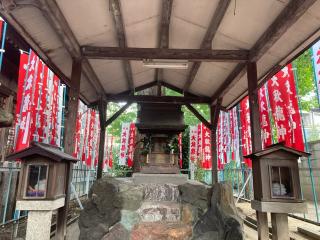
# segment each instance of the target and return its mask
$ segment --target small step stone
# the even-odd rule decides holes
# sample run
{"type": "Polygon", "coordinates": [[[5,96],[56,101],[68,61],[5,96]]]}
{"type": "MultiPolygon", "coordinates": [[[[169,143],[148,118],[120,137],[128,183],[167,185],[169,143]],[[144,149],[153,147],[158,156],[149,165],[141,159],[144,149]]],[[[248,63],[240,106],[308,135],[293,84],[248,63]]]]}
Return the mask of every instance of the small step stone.
{"type": "Polygon", "coordinates": [[[169,202],[144,202],[138,210],[138,215],[139,213],[142,222],[179,222],[181,219],[181,212],[180,205],[179,203],[169,202]]]}

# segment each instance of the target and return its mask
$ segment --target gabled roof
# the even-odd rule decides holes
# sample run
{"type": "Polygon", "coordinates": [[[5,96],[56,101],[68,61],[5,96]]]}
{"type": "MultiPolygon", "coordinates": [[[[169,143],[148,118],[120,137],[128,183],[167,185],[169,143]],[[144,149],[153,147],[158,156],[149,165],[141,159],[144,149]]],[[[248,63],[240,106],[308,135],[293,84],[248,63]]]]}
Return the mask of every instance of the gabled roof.
{"type": "MultiPolygon", "coordinates": [[[[144,48],[173,49],[199,49],[234,50],[250,61],[257,61],[258,75],[261,82],[270,77],[297,54],[320,37],[320,1],[312,0],[247,0],[243,1],[225,0],[119,0],[80,0],[74,1],[58,0],[16,1],[2,1],[1,14],[26,40],[37,53],[66,81],[70,78],[72,59],[84,57],[83,46],[96,47],[144,48]]],[[[132,91],[158,82],[192,94],[210,97],[214,101],[222,97],[222,107],[230,107],[247,94],[246,64],[242,61],[225,61],[215,60],[191,62],[188,70],[151,69],[143,67],[142,62],[133,58],[95,58],[88,55],[84,59],[80,90],[83,98],[89,102],[94,102],[102,94],[112,95],[132,91]]]]}
{"type": "Polygon", "coordinates": [[[58,162],[63,161],[68,161],[75,162],[80,161],[72,156],[61,151],[61,148],[57,147],[47,144],[35,142],[32,142],[30,146],[31,147],[29,147],[18,152],[12,154],[7,157],[7,160],[11,161],[12,160],[22,159],[27,157],[34,156],[41,156],[46,157],[58,162]]]}
{"type": "Polygon", "coordinates": [[[312,154],[308,153],[291,148],[284,145],[284,143],[280,142],[267,147],[266,149],[256,152],[246,156],[243,157],[248,158],[252,158],[259,157],[270,154],[271,153],[279,151],[283,151],[291,153],[298,156],[299,157],[306,157],[311,155],[312,154]]]}

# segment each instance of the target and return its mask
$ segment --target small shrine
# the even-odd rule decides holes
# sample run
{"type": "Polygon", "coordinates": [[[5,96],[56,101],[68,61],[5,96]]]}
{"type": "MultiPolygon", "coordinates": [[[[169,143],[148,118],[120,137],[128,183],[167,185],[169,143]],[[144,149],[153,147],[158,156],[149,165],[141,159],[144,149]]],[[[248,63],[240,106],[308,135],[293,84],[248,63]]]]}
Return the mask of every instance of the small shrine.
{"type": "Polygon", "coordinates": [[[174,173],[179,173],[178,156],[170,148],[170,146],[172,139],[186,128],[184,122],[183,113],[179,104],[145,103],[146,104],[139,104],[139,106],[136,125],[141,136],[144,140],[144,149],[145,153],[141,152],[138,155],[138,168],[134,168],[136,172],[147,173],[163,173],[167,174],[174,173]]]}

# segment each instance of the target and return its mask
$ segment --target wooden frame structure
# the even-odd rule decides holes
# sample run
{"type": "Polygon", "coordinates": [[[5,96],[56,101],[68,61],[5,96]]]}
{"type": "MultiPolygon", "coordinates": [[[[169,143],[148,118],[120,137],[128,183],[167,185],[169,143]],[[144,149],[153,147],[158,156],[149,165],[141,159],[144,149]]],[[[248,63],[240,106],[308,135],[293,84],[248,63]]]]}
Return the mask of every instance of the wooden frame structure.
{"type": "MultiPolygon", "coordinates": [[[[212,175],[213,182],[217,182],[217,158],[215,146],[216,138],[215,134],[220,110],[231,107],[249,93],[250,110],[253,151],[258,150],[261,146],[257,91],[258,87],[290,60],[299,52],[319,38],[320,34],[320,29],[306,33],[298,50],[292,49],[281,55],[280,60],[272,61],[271,67],[265,68],[258,78],[257,63],[278,42],[299,19],[307,13],[316,0],[290,0],[270,23],[254,44],[247,48],[239,47],[227,49],[212,48],[212,42],[221,37],[219,31],[225,25],[224,20],[228,14],[231,0],[218,0],[202,40],[199,48],[170,48],[171,33],[170,29],[176,0],[161,0],[160,22],[158,32],[157,46],[151,47],[131,47],[130,36],[126,30],[130,27],[122,8],[120,0],[109,0],[109,9],[105,8],[105,14],[109,13],[112,19],[117,47],[104,44],[86,44],[80,43],[80,38],[70,24],[72,16],[68,16],[68,4],[59,2],[46,0],[35,1],[9,0],[2,0],[0,10],[2,15],[16,30],[38,54],[51,69],[56,72],[69,87],[69,100],[66,118],[65,149],[66,153],[72,153],[78,100],[80,97],[92,106],[98,107],[100,114],[101,137],[99,149],[98,178],[102,177],[102,164],[104,152],[104,139],[106,127],[130,106],[132,102],[176,103],[184,105],[202,122],[211,129],[213,162],[212,175]],[[145,83],[135,85],[134,71],[131,61],[145,59],[164,59],[187,60],[193,62],[185,82],[181,84],[172,84],[162,69],[155,69],[153,79],[145,83]],[[222,81],[217,81],[216,88],[212,94],[208,95],[193,90],[198,80],[197,75],[201,72],[202,66],[209,62],[225,62],[229,64],[236,64],[222,81]],[[114,92],[108,92],[95,67],[94,61],[120,60],[126,87],[122,87],[120,91],[114,92]],[[50,29],[50,34],[54,35],[57,42],[48,43],[47,45],[59,45],[55,52],[66,51],[60,55],[61,60],[66,55],[71,56],[72,70],[68,68],[70,64],[57,64],[59,60],[52,49],[46,49],[41,40],[41,33],[31,30],[32,21],[28,18],[23,22],[19,13],[30,7],[34,8],[38,17],[48,24],[43,25],[43,29],[50,29]],[[237,87],[238,81],[247,73],[247,83],[240,94],[232,95],[232,101],[224,102],[226,93],[237,87]],[[107,103],[112,102],[128,102],[120,110],[108,119],[106,115],[107,103]],[[210,123],[190,104],[208,104],[211,112],[210,123]],[[180,97],[161,96],[161,87],[167,87],[184,95],[180,97]],[[136,92],[147,89],[153,87],[158,87],[157,96],[151,96],[135,95],[136,92]],[[80,89],[80,83],[86,83],[84,89],[80,89]],[[93,100],[88,98],[88,95],[97,97],[93,100]],[[31,24],[28,29],[24,24],[31,24]],[[86,93],[91,91],[91,95],[86,93]]],[[[65,208],[59,209],[57,229],[58,239],[63,239],[66,233],[66,223],[67,203],[65,208]]],[[[264,214],[258,214],[259,239],[267,239],[268,235],[264,214]]],[[[72,172],[72,167],[68,170],[70,183],[72,172]]],[[[67,202],[70,194],[67,190],[67,202]]]]}

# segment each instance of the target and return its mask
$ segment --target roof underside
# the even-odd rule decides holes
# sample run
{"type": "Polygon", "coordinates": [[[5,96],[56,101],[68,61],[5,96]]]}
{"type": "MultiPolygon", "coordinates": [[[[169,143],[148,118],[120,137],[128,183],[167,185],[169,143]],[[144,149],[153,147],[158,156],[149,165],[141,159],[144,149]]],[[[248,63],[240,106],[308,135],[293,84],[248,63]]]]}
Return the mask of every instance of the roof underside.
{"type": "MultiPolygon", "coordinates": [[[[48,4],[46,0],[40,0],[40,5],[29,5],[28,1],[15,0],[16,6],[9,10],[5,8],[0,11],[9,23],[17,30],[38,53],[45,60],[50,62],[67,77],[70,77],[71,71],[72,58],[79,49],[70,50],[70,45],[77,49],[76,45],[81,46],[119,47],[119,36],[112,10],[111,2],[118,2],[114,0],[79,0],[75,1],[55,0],[55,4],[63,15],[76,43],[66,44],[61,36],[64,32],[57,31],[52,20],[44,9],[48,4]]],[[[248,50],[252,49],[263,34],[290,2],[289,0],[236,0],[232,0],[228,6],[211,44],[213,49],[248,50]]],[[[219,0],[173,0],[171,10],[168,39],[168,47],[182,49],[199,49],[204,39],[212,18],[219,5],[219,0]]],[[[320,1],[315,1],[281,36],[257,61],[258,76],[261,80],[276,65],[283,65],[306,46],[319,37],[320,17],[320,1]]],[[[123,23],[126,47],[145,48],[159,48],[162,18],[163,0],[119,0],[123,23]]],[[[101,59],[88,59],[82,74],[80,90],[83,97],[89,102],[94,102],[102,92],[108,94],[115,94],[130,90],[123,60],[101,59]]],[[[202,62],[188,90],[192,94],[211,97],[215,95],[221,86],[238,64],[234,62],[202,62]]],[[[247,90],[246,74],[240,74],[224,93],[222,103],[223,107],[230,107],[245,95],[247,90]]],[[[143,67],[141,61],[129,60],[134,88],[156,80],[156,70],[143,67]]],[[[161,80],[184,90],[192,65],[186,70],[175,70],[163,69],[161,80]]]]}

